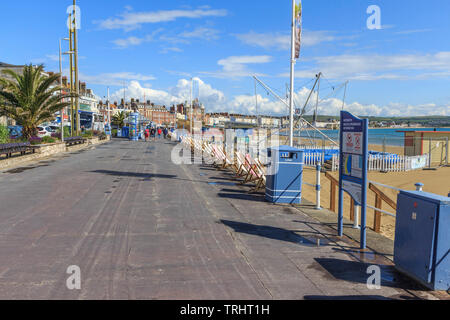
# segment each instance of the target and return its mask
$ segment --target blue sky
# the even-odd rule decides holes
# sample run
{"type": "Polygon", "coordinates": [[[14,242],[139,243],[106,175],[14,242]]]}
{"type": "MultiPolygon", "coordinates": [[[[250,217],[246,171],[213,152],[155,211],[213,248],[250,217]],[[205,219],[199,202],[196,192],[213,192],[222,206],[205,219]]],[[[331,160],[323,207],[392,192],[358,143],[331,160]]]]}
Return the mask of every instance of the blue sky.
{"type": "MultiPolygon", "coordinates": [[[[256,74],[279,94],[284,96],[289,78],[291,0],[177,1],[131,0],[121,1],[81,0],[77,2],[81,10],[81,29],[79,35],[80,75],[100,98],[106,95],[108,85],[114,100],[122,96],[124,83],[127,97],[145,98],[167,105],[188,99],[191,76],[198,79],[198,94],[208,111],[223,111],[255,114],[255,90],[252,75],[256,74]]],[[[331,89],[349,79],[346,108],[360,115],[450,115],[450,22],[448,18],[450,0],[415,1],[343,0],[303,0],[303,39],[302,54],[296,65],[296,103],[302,105],[312,84],[311,80],[318,71],[325,74],[321,86],[319,110],[321,114],[337,114],[342,105],[343,89],[331,89]],[[366,22],[369,16],[366,12],[369,5],[378,5],[381,10],[382,30],[368,30],[366,22]]],[[[58,39],[67,36],[66,9],[73,1],[53,0],[31,1],[4,1],[0,13],[1,25],[5,31],[0,34],[0,61],[15,64],[44,63],[48,70],[58,71],[58,39]]],[[[286,107],[261,88],[257,88],[260,113],[286,114],[286,107]]],[[[65,59],[64,69],[69,68],[65,59]]]]}

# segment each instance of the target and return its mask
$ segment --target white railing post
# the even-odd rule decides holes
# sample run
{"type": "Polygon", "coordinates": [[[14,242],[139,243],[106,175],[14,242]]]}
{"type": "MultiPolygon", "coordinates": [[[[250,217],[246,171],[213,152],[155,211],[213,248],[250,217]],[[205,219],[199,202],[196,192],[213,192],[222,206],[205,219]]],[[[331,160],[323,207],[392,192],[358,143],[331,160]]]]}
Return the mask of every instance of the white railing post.
{"type": "Polygon", "coordinates": [[[360,206],[355,204],[354,207],[354,223],[353,228],[356,229],[360,229],[359,222],[359,216],[360,210],[360,206]]]}
{"type": "Polygon", "coordinates": [[[321,190],[321,167],[320,163],[317,163],[316,170],[316,210],[321,210],[321,194],[320,196],[321,190]]]}

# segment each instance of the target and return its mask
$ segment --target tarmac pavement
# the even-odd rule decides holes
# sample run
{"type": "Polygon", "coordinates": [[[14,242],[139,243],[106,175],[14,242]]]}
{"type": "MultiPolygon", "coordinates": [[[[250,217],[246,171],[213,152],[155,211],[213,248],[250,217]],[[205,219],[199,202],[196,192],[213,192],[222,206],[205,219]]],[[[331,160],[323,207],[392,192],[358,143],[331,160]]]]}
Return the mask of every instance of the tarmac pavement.
{"type": "Polygon", "coordinates": [[[277,206],[264,202],[262,194],[249,195],[247,187],[238,185],[231,174],[206,165],[176,165],[171,162],[171,152],[175,144],[166,140],[154,142],[132,142],[116,139],[109,143],[60,156],[28,166],[0,173],[0,299],[253,299],[435,299],[433,295],[396,273],[388,260],[369,251],[360,253],[357,243],[336,237],[334,231],[301,211],[288,206],[277,206]],[[373,291],[367,287],[367,268],[372,265],[381,266],[381,288],[373,291]],[[68,266],[79,266],[81,278],[81,290],[67,288],[68,266]]]}

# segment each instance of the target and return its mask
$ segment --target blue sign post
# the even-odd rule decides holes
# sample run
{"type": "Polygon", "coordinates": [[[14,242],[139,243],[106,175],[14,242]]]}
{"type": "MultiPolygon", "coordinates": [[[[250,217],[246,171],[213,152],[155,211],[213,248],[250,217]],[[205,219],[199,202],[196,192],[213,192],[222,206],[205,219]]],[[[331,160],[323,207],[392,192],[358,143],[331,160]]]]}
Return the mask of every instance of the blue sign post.
{"type": "Polygon", "coordinates": [[[139,113],[131,113],[129,117],[129,124],[130,128],[129,135],[129,139],[133,141],[138,141],[139,139],[139,113]]]}
{"type": "Polygon", "coordinates": [[[359,119],[348,112],[342,111],[341,116],[340,143],[339,201],[338,224],[338,230],[339,236],[343,236],[343,201],[344,191],[348,193],[353,199],[357,205],[361,206],[361,236],[360,241],[362,250],[366,248],[366,219],[367,197],[367,189],[368,179],[367,175],[368,159],[368,119],[359,119]]]}

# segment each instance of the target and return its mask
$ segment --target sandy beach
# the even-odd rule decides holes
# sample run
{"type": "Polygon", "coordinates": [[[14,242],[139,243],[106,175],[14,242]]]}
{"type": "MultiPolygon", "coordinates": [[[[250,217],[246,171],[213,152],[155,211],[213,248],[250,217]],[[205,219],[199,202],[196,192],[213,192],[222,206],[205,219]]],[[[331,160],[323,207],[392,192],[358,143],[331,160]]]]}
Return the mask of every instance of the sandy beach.
{"type": "MultiPolygon", "coordinates": [[[[424,191],[441,195],[447,196],[450,191],[450,167],[439,168],[435,171],[429,171],[419,170],[407,172],[384,173],[374,172],[369,172],[369,180],[406,190],[415,190],[414,184],[420,182],[424,184],[424,191]]],[[[395,218],[382,213],[381,229],[381,233],[388,238],[394,239],[395,235],[395,218]]],[[[330,180],[322,174],[321,179],[322,183],[321,202],[321,207],[330,209],[330,180]]],[[[304,181],[311,184],[315,184],[315,179],[316,171],[312,168],[306,167],[304,171],[304,181]]],[[[315,192],[314,188],[304,185],[302,194],[304,198],[315,203],[315,192]]],[[[350,197],[345,193],[344,200],[344,217],[350,218],[350,197]]],[[[387,195],[396,202],[398,192],[389,188],[378,187],[387,195]]],[[[373,229],[374,212],[372,209],[367,209],[367,226],[373,229]]],[[[368,204],[374,206],[375,200],[375,196],[373,192],[369,190],[368,195],[368,204]]],[[[389,212],[395,213],[396,212],[383,202],[383,209],[389,212]]],[[[338,179],[338,171],[331,174],[338,179]]]]}

